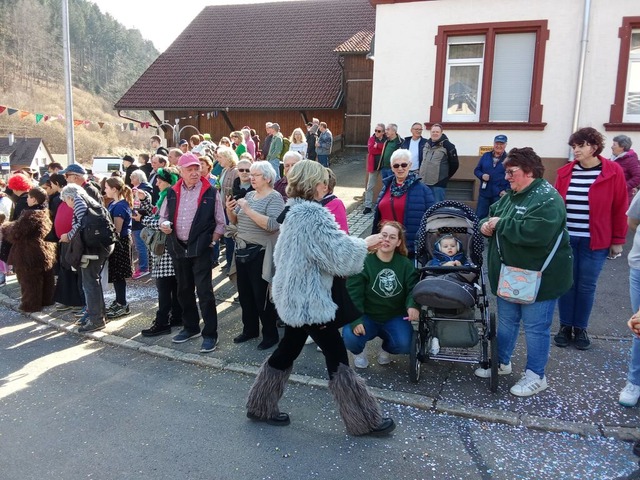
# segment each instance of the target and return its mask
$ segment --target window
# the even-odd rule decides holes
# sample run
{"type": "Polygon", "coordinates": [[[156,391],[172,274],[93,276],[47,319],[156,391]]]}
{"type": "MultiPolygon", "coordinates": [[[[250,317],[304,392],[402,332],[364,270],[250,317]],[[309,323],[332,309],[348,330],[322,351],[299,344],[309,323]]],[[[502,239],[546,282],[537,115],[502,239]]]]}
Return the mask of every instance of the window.
{"type": "Polygon", "coordinates": [[[546,124],[542,123],[542,107],[540,103],[545,47],[548,33],[546,20],[487,24],[441,26],[436,37],[437,48],[434,99],[430,114],[430,122],[449,123],[459,129],[509,128],[516,129],[543,129],[546,124]]]}
{"type": "Polygon", "coordinates": [[[620,39],[620,50],[617,74],[614,102],[611,106],[609,123],[605,124],[605,130],[617,130],[640,131],[640,17],[624,17],[623,22],[618,35],[620,39]]]}
{"type": "Polygon", "coordinates": [[[631,43],[629,59],[627,85],[625,96],[625,109],[623,117],[623,122],[640,122],[640,29],[633,31],[631,37],[631,43]]]}

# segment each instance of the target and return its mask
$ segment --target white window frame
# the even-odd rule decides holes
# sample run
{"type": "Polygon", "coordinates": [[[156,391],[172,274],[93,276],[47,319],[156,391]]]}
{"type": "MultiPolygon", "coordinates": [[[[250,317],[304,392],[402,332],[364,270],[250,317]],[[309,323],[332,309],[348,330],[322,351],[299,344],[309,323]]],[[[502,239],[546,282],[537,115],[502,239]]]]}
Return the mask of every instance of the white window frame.
{"type": "MultiPolygon", "coordinates": [[[[624,98],[624,102],[623,123],[640,123],[640,114],[629,114],[627,110],[628,106],[628,96],[631,86],[633,67],[635,66],[637,70],[636,72],[639,77],[640,75],[640,48],[636,49],[636,51],[631,50],[631,45],[629,55],[627,77],[625,87],[624,98]]],[[[629,40],[631,43],[633,34],[640,35],[640,28],[633,28],[629,40]]],[[[634,78],[636,83],[640,82],[640,78],[634,78]]]]}

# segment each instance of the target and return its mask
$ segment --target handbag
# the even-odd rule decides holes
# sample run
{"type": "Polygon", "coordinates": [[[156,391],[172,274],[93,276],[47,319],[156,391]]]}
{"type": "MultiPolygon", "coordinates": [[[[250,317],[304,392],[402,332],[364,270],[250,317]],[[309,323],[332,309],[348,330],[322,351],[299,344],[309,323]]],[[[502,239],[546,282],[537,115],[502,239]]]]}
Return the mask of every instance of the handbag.
{"type": "Polygon", "coordinates": [[[525,269],[506,265],[501,254],[498,235],[496,235],[496,243],[501,263],[497,292],[498,297],[513,303],[524,304],[530,304],[535,303],[541,282],[542,274],[549,264],[560,244],[564,232],[562,231],[559,235],[553,248],[546,259],[542,267],[539,271],[525,269]]]}
{"type": "Polygon", "coordinates": [[[147,246],[147,247],[152,254],[158,257],[163,255],[165,251],[167,235],[159,230],[153,229],[149,227],[143,227],[140,233],[140,237],[147,246]]]}

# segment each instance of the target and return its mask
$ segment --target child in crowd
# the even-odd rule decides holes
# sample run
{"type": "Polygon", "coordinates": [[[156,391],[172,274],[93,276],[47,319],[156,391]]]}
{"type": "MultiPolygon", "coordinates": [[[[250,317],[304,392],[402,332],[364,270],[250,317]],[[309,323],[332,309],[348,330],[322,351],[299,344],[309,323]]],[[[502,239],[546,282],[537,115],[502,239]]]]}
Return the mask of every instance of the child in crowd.
{"type": "Polygon", "coordinates": [[[428,262],[427,266],[463,266],[470,265],[463,251],[461,242],[453,234],[445,234],[435,242],[434,247],[433,258],[428,262]]]}

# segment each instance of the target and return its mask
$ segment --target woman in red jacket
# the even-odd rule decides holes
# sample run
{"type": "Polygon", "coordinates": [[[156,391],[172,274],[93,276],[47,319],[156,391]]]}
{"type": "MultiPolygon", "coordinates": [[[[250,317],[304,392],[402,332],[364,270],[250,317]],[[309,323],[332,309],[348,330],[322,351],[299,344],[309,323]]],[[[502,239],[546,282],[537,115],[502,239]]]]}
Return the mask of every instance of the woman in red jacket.
{"type": "Polygon", "coordinates": [[[385,131],[385,125],[381,123],[376,125],[374,133],[368,140],[368,150],[367,167],[368,177],[365,194],[364,203],[364,209],[363,214],[368,214],[372,213],[373,201],[373,192],[380,176],[380,170],[376,170],[376,166],[382,152],[386,138],[384,133],[385,131]]]}
{"type": "Polygon", "coordinates": [[[615,257],[621,253],[627,231],[626,211],[628,204],[627,189],[624,172],[618,164],[599,155],[604,150],[604,137],[595,129],[590,127],[580,129],[571,135],[568,143],[573,151],[575,160],[559,169],[555,187],[564,199],[567,210],[567,225],[574,257],[573,268],[573,287],[559,299],[560,329],[553,342],[560,347],[566,347],[573,341],[576,349],[587,350],[591,345],[587,330],[590,315],[594,301],[597,280],[607,257],[615,257]]]}

